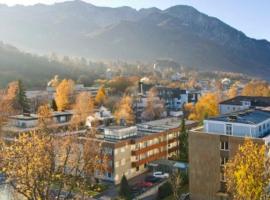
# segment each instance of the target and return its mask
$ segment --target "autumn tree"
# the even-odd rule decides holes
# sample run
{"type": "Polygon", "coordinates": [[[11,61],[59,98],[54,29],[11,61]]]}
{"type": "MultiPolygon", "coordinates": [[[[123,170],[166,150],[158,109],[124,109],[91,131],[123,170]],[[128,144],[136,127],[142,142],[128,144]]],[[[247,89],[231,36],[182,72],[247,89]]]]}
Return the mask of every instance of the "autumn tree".
{"type": "Polygon", "coordinates": [[[82,125],[85,123],[87,117],[93,112],[94,104],[93,99],[92,101],[91,95],[87,92],[82,92],[77,95],[75,104],[73,107],[73,109],[74,113],[72,118],[71,121],[72,126],[77,129],[82,125]]]}
{"type": "Polygon", "coordinates": [[[145,109],[142,114],[142,118],[147,121],[149,120],[153,120],[158,119],[161,117],[165,110],[164,102],[158,97],[158,92],[156,88],[151,88],[148,93],[147,98],[147,104],[145,109]]]}
{"type": "Polygon", "coordinates": [[[135,118],[134,120],[134,115],[132,107],[132,98],[129,96],[123,96],[121,100],[117,106],[116,110],[114,114],[117,124],[121,124],[123,121],[126,125],[130,125],[134,124],[135,118]]]}
{"type": "Polygon", "coordinates": [[[185,177],[184,173],[178,172],[180,171],[176,171],[174,172],[170,175],[169,182],[171,186],[173,197],[173,199],[178,200],[176,199],[180,199],[181,193],[181,189],[185,184],[184,175],[185,177]]]}
{"type": "Polygon", "coordinates": [[[238,94],[238,88],[237,87],[233,85],[232,88],[231,86],[227,93],[227,97],[229,98],[233,98],[237,96],[238,94]]]}
{"type": "Polygon", "coordinates": [[[269,85],[267,82],[261,81],[252,81],[245,85],[245,86],[242,91],[242,95],[247,96],[270,96],[270,92],[269,85]]]}
{"type": "Polygon", "coordinates": [[[102,87],[104,86],[100,87],[96,95],[95,99],[95,103],[100,106],[100,105],[104,105],[105,102],[107,97],[106,96],[106,91],[104,87],[102,87]]]}
{"type": "Polygon", "coordinates": [[[49,105],[48,104],[44,104],[46,105],[39,106],[38,111],[38,124],[39,128],[43,131],[48,131],[49,125],[50,127],[53,123],[53,120],[52,111],[49,105]]]}
{"type": "Polygon", "coordinates": [[[201,97],[195,105],[193,111],[190,113],[189,118],[189,119],[193,120],[197,120],[201,121],[206,118],[209,117],[218,115],[219,111],[218,104],[218,96],[214,93],[206,93],[201,97]]]}
{"type": "Polygon", "coordinates": [[[14,82],[9,83],[7,88],[0,91],[0,131],[2,127],[3,126],[5,122],[6,123],[9,116],[15,114],[16,114],[15,105],[18,88],[18,85],[16,81],[14,82]]]}
{"type": "Polygon", "coordinates": [[[225,165],[225,177],[228,191],[232,198],[236,200],[254,200],[269,199],[269,196],[267,199],[266,197],[269,184],[269,161],[266,156],[266,149],[265,145],[258,144],[249,139],[246,139],[243,145],[240,146],[238,151],[234,157],[225,165]]]}
{"type": "Polygon", "coordinates": [[[6,143],[2,141],[0,145],[1,171],[7,176],[6,183],[8,184],[13,188],[14,192],[21,195],[27,200],[51,200],[51,189],[57,190],[56,199],[58,199],[62,191],[70,193],[75,190],[84,195],[87,191],[87,187],[89,178],[94,176],[96,169],[103,173],[106,169],[107,161],[105,152],[101,154],[101,145],[87,136],[83,138],[74,135],[62,136],[54,136],[47,134],[33,132],[21,134],[13,143],[6,143]]]}
{"type": "Polygon", "coordinates": [[[75,83],[71,80],[63,79],[60,84],[57,86],[56,90],[56,94],[55,99],[57,107],[59,111],[63,111],[70,108],[71,104],[72,97],[74,90],[75,83]]]}

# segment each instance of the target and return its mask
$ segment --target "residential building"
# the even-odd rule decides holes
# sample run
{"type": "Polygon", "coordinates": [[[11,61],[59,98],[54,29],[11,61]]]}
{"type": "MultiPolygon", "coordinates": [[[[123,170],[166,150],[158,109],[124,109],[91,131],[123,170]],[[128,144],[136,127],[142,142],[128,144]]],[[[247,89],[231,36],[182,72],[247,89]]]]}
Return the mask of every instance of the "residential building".
{"type": "Polygon", "coordinates": [[[185,103],[191,103],[195,104],[197,102],[201,95],[200,91],[194,90],[183,90],[179,88],[173,88],[157,85],[150,84],[146,84],[140,80],[139,85],[139,93],[136,100],[134,104],[134,108],[137,119],[139,122],[141,119],[141,115],[142,113],[145,109],[147,105],[147,97],[150,89],[154,87],[156,88],[157,92],[157,97],[158,99],[163,101],[166,109],[167,115],[168,116],[180,117],[184,113],[180,112],[182,108],[185,103]]]}
{"type": "MultiPolygon", "coordinates": [[[[134,177],[148,170],[148,164],[159,159],[168,159],[177,153],[178,149],[178,139],[180,128],[180,118],[165,118],[167,119],[158,120],[140,124],[131,127],[121,126],[110,126],[105,128],[103,133],[97,135],[96,140],[99,140],[108,153],[110,158],[109,165],[109,170],[102,174],[99,174],[98,178],[112,182],[116,184],[119,184],[123,175],[124,175],[129,179],[134,177]]],[[[189,129],[196,126],[198,124],[192,121],[187,121],[186,125],[189,129]]]]}
{"type": "MultiPolygon", "coordinates": [[[[30,114],[26,113],[27,114],[22,114],[9,117],[9,123],[5,126],[3,127],[3,131],[16,133],[20,133],[29,131],[36,130],[38,127],[38,120],[39,116],[37,114],[29,113],[30,114]]],[[[73,115],[73,111],[69,110],[65,111],[58,111],[52,112],[53,126],[58,127],[68,126],[70,120],[73,115]]]]}
{"type": "Polygon", "coordinates": [[[261,108],[270,107],[270,97],[251,96],[236,96],[238,97],[231,98],[231,99],[220,102],[219,105],[220,114],[224,114],[234,112],[251,108],[261,108]]]}
{"type": "Polygon", "coordinates": [[[262,144],[269,144],[270,126],[270,110],[254,109],[247,109],[249,110],[240,111],[233,113],[222,115],[204,120],[204,124],[203,127],[191,130],[189,134],[189,183],[191,198],[193,200],[216,200],[229,199],[229,198],[226,192],[226,178],[224,175],[224,166],[230,158],[231,159],[237,153],[239,145],[243,144],[246,138],[252,139],[255,143],[262,144]]]}

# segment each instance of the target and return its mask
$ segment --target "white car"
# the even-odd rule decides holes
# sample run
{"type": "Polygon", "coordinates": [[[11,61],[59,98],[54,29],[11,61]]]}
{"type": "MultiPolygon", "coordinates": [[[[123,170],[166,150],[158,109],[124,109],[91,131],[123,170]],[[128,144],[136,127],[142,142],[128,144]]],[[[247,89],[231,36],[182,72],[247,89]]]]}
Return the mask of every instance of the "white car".
{"type": "Polygon", "coordinates": [[[153,173],[153,176],[157,178],[169,178],[169,174],[168,173],[164,173],[160,171],[157,171],[153,173]]]}

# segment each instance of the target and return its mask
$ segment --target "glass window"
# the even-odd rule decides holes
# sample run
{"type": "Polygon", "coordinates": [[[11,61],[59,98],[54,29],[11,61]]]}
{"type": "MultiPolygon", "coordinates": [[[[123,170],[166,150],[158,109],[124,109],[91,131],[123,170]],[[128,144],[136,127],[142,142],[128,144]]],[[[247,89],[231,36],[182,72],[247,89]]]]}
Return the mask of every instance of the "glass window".
{"type": "Polygon", "coordinates": [[[228,141],[221,141],[220,144],[220,149],[223,150],[229,150],[229,146],[228,141]]]}
{"type": "Polygon", "coordinates": [[[232,124],[226,124],[226,134],[228,135],[232,135],[232,124]]]}

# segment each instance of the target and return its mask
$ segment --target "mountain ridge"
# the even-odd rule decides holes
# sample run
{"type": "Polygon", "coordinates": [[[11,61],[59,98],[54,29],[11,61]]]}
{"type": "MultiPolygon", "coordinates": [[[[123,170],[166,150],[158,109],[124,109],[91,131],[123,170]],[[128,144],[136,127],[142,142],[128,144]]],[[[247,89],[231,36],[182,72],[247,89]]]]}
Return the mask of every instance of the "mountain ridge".
{"type": "Polygon", "coordinates": [[[104,7],[100,7],[78,0],[49,5],[44,5],[4,7],[0,5],[0,26],[3,27],[0,31],[0,40],[7,42],[19,47],[23,46],[38,51],[46,52],[53,51],[63,54],[82,56],[96,60],[117,60],[119,59],[129,61],[152,61],[161,58],[172,59],[183,65],[195,67],[208,70],[215,70],[232,71],[258,75],[265,78],[267,73],[270,72],[270,43],[266,40],[259,40],[248,37],[242,32],[236,29],[216,18],[207,15],[190,6],[182,5],[173,6],[167,9],[161,10],[156,7],[137,10],[130,7],[122,7],[116,8],[104,7]]]}

